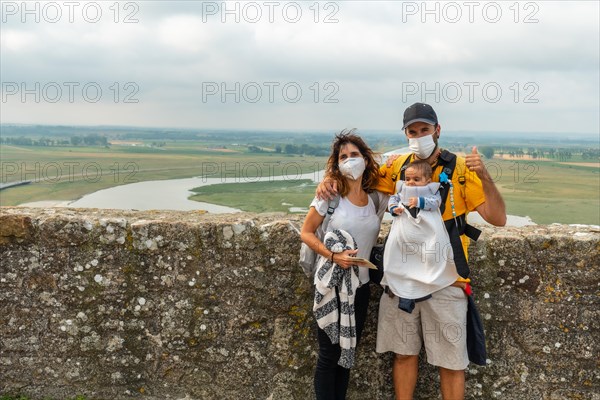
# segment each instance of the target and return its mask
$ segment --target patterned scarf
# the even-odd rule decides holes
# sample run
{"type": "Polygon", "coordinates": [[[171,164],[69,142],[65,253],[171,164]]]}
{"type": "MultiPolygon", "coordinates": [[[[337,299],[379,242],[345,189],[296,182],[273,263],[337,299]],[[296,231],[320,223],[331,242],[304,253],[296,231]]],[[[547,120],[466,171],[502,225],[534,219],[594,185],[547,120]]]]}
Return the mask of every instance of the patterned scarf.
{"type": "MultiPolygon", "coordinates": [[[[354,265],[348,269],[344,269],[327,259],[321,256],[316,271],[314,281],[316,288],[313,309],[319,327],[325,331],[333,344],[339,343],[341,350],[341,355],[337,365],[350,369],[353,365],[355,357],[356,337],[356,332],[354,304],[356,290],[360,285],[358,265],[354,265]],[[339,306],[337,293],[339,297],[339,306]]],[[[353,250],[358,249],[355,240],[349,233],[342,230],[335,230],[325,235],[324,240],[326,248],[335,253],[340,253],[346,250],[353,250]]]]}

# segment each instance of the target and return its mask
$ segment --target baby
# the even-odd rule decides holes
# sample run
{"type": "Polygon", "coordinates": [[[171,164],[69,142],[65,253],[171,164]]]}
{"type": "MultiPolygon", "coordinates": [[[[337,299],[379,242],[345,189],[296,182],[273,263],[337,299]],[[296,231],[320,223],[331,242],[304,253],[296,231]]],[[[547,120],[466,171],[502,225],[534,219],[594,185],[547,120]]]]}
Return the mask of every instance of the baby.
{"type": "Polygon", "coordinates": [[[388,208],[394,218],[386,244],[384,254],[384,273],[381,284],[389,295],[398,299],[398,307],[406,312],[411,313],[416,303],[430,298],[431,294],[454,283],[458,277],[448,234],[441,215],[440,208],[442,200],[439,192],[440,182],[432,182],[432,168],[427,162],[419,160],[411,163],[406,167],[403,181],[399,181],[397,187],[398,193],[390,198],[388,208]]]}
{"type": "Polygon", "coordinates": [[[425,161],[419,160],[410,163],[405,170],[405,180],[400,182],[398,193],[390,197],[388,205],[389,212],[394,216],[400,215],[406,208],[415,218],[420,209],[430,211],[439,208],[441,204],[441,196],[438,190],[433,193],[426,192],[424,196],[422,191],[413,191],[403,186],[414,187],[420,187],[430,185],[432,178],[432,167],[425,161]],[[406,194],[414,194],[409,197],[406,194]],[[418,196],[418,192],[422,195],[418,196]]]}

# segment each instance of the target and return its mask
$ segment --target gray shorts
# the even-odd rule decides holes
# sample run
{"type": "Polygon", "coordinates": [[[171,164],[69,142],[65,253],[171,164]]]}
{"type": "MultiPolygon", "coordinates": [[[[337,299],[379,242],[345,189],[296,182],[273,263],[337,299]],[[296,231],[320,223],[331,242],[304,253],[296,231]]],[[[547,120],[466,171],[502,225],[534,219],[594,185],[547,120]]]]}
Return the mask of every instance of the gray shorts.
{"type": "Polygon", "coordinates": [[[433,365],[453,370],[461,370],[466,368],[469,364],[466,342],[466,319],[468,302],[463,290],[458,287],[450,286],[433,293],[430,299],[416,303],[414,310],[410,314],[398,308],[398,297],[391,298],[388,294],[383,293],[380,301],[378,321],[376,352],[381,353],[390,351],[402,355],[418,355],[424,342],[427,356],[427,362],[433,365]]]}

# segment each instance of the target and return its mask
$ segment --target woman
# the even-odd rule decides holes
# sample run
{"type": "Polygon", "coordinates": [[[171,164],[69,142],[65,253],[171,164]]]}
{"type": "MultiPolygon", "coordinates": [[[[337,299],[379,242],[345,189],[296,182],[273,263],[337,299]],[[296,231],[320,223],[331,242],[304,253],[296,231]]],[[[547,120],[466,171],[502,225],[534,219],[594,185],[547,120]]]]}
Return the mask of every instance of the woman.
{"type": "MultiPolygon", "coordinates": [[[[339,203],[330,219],[327,231],[346,232],[351,235],[355,242],[354,248],[336,252],[330,249],[314,235],[323,220],[328,208],[328,201],[315,198],[312,202],[301,231],[301,240],[322,257],[319,266],[329,261],[333,269],[337,268],[356,274],[354,278],[358,285],[357,290],[350,290],[350,299],[354,304],[354,319],[355,325],[350,336],[356,336],[356,343],[359,340],[365,323],[370,293],[368,268],[364,267],[357,268],[352,267],[359,264],[354,257],[369,258],[372,247],[376,243],[382,218],[387,206],[387,196],[373,190],[377,183],[379,175],[379,166],[372,151],[353,129],[343,131],[335,137],[327,164],[326,175],[336,183],[340,198],[339,203]]],[[[319,353],[314,382],[317,400],[326,399],[345,399],[349,378],[349,369],[340,365],[342,350],[338,338],[331,339],[332,332],[323,330],[319,325],[318,330],[319,353]]],[[[332,294],[339,305],[342,288],[340,284],[332,294]]],[[[314,280],[318,289],[319,274],[318,269],[314,280]]],[[[319,295],[317,290],[315,303],[319,295]]],[[[341,325],[338,319],[336,325],[341,325]]]]}

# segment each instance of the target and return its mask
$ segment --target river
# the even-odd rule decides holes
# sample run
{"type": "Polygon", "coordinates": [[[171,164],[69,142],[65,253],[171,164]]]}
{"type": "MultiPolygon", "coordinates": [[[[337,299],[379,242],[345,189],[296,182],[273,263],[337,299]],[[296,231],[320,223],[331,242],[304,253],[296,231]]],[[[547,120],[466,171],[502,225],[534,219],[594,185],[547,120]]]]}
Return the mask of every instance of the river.
{"type": "Polygon", "coordinates": [[[202,186],[226,183],[243,183],[259,181],[273,181],[293,179],[311,179],[316,182],[320,181],[323,171],[300,175],[288,176],[271,176],[256,178],[221,177],[217,178],[198,177],[190,178],[148,181],[138,182],[104,189],[88,194],[77,200],[71,201],[44,201],[22,204],[22,206],[38,206],[42,207],[55,206],[65,207],[119,209],[146,210],[205,210],[211,213],[230,213],[241,212],[241,210],[229,207],[208,203],[194,201],[188,199],[193,193],[191,189],[202,186]]]}

